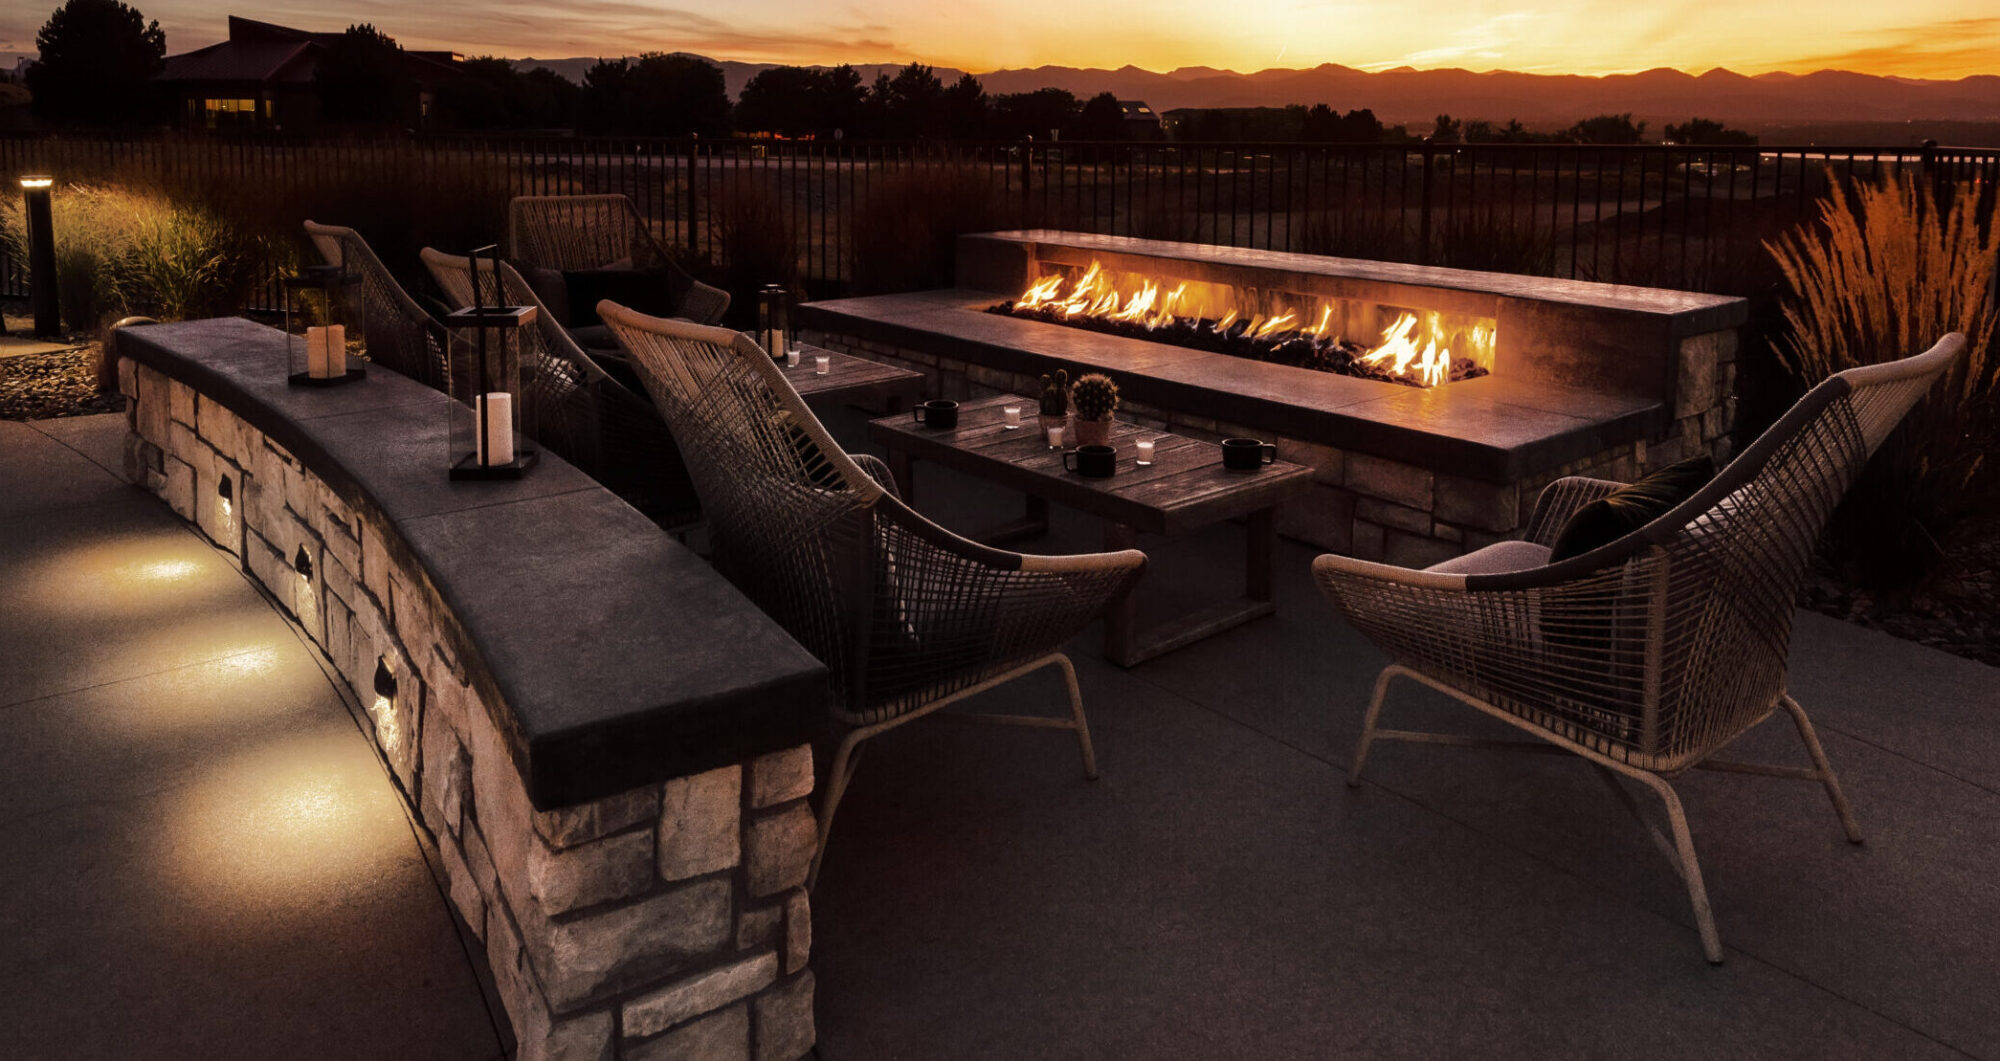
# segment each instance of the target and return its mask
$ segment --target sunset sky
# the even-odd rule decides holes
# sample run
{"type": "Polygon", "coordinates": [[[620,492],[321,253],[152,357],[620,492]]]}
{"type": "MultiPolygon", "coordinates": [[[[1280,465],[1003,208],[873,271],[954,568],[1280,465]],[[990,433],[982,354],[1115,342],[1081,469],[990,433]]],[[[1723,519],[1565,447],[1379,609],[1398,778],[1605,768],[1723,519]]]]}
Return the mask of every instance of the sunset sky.
{"type": "MultiPolygon", "coordinates": [[[[637,0],[463,0],[228,3],[224,0],[140,0],[138,7],[166,29],[170,54],[219,41],[229,12],[309,29],[338,29],[350,22],[372,22],[407,46],[516,57],[616,56],[654,50],[694,52],[721,59],[801,63],[917,61],[978,71],[1045,65],[1171,68],[1201,65],[1245,71],[1335,63],[1372,70],[1401,65],[1596,74],[1670,66],[1696,72],[1719,66],[1745,73],[1831,68],[1938,79],[2000,72],[2000,21],[1990,0],[1825,0],[1809,5],[1787,0],[1640,5],[1620,0],[1557,0],[1539,5],[1421,0],[992,0],[874,0],[864,3],[744,0],[709,7],[637,0]]],[[[33,52],[33,36],[54,2],[15,0],[0,15],[0,52],[33,52]]]]}

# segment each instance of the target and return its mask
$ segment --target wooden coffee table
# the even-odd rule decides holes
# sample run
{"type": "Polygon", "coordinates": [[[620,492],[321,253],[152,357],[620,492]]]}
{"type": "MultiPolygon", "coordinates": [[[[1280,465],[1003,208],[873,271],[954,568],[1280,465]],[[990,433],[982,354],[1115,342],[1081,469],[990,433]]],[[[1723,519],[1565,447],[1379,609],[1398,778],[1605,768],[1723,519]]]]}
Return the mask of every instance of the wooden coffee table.
{"type": "Polygon", "coordinates": [[[908,413],[872,420],[869,437],[888,449],[890,466],[906,501],[914,501],[913,463],[925,459],[1027,494],[1027,517],[987,540],[1008,540],[1047,530],[1047,504],[1056,503],[1102,518],[1107,550],[1132,548],[1141,532],[1173,536],[1229,519],[1248,518],[1244,596],[1139,631],[1135,595],[1129,592],[1105,612],[1104,656],[1125,668],[1273,612],[1272,581],[1276,505],[1309,489],[1312,470],[1283,461],[1250,472],[1224,469],[1220,448],[1214,444],[1121,422],[1114,426],[1111,443],[1117,451],[1117,474],[1105,479],[1090,479],[1062,469],[1061,452],[1046,448],[1032,399],[1006,395],[961,404],[958,427],[941,431],[914,423],[908,413]],[[1154,465],[1137,467],[1135,442],[1156,439],[1154,465]],[[1023,407],[1022,428],[1004,428],[1003,406],[1023,407]]]}
{"type": "Polygon", "coordinates": [[[914,399],[922,394],[927,380],[922,373],[808,345],[801,345],[800,365],[792,367],[779,358],[776,365],[800,397],[813,404],[872,404],[876,402],[893,412],[907,407],[904,398],[914,399]],[[815,355],[831,357],[827,375],[815,374],[815,355]]]}

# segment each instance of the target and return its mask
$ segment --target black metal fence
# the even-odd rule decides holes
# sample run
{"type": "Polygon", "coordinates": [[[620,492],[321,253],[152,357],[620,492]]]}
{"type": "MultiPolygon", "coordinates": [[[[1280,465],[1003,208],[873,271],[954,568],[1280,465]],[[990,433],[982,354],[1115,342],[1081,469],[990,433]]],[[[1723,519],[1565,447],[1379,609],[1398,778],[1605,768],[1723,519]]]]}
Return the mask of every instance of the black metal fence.
{"type": "MultiPolygon", "coordinates": [[[[1882,178],[1909,171],[1976,187],[1989,209],[2000,178],[2000,150],[1955,148],[1075,143],[866,143],[729,140],[458,138],[345,141],[156,137],[0,139],[0,174],[50,173],[61,182],[145,185],[201,199],[246,224],[294,236],[303,217],[355,226],[392,256],[422,242],[471,244],[500,238],[505,199],[511,195],[616,192],[630,195],[661,235],[714,274],[794,279],[816,295],[885,288],[921,277],[955,230],[1033,226],[1696,289],[1729,290],[1769,237],[1810,216],[1831,180],[1882,178]]],[[[26,279],[0,255],[0,293],[23,295],[26,279]]]]}

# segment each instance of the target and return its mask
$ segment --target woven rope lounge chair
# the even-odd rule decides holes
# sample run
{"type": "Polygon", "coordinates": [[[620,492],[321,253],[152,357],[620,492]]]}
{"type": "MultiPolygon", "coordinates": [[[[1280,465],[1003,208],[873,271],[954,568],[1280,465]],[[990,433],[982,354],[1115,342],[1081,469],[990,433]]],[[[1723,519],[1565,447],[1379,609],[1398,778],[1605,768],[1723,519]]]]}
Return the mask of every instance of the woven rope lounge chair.
{"type": "Polygon", "coordinates": [[[599,313],[629,351],[684,453],[710,525],[715,566],[829,668],[831,716],[846,729],[829,772],[819,820],[819,843],[807,884],[815,881],[836,810],[852,777],[860,744],[874,736],[995,686],[1049,666],[1061,670],[1070,700],[1068,717],[973,714],[966,717],[1075,731],[1087,777],[1096,777],[1095,758],[1073,666],[1060,648],[1141,576],[1146,557],[1136,550],[1069,556],[1024,555],[985,547],[939,527],[898,500],[882,460],[843,453],[763,350],[747,336],[727,330],[649,317],[605,301],[599,313]]]}
{"type": "Polygon", "coordinates": [[[326,264],[340,266],[349,279],[343,290],[351,320],[359,322],[368,360],[449,394],[449,335],[446,329],[411,298],[354,229],[306,221],[304,225],[309,239],[326,264]]]}
{"type": "Polygon", "coordinates": [[[600,269],[624,265],[644,269],[663,268],[675,270],[690,286],[672,315],[700,324],[718,323],[731,301],[730,293],[690,278],[653,234],[629,197],[619,194],[523,196],[510,199],[508,211],[508,257],[537,268],[567,271],[600,269]]]}
{"type": "MultiPolygon", "coordinates": [[[[509,263],[499,263],[496,286],[494,265],[482,259],[479,268],[483,304],[530,305],[538,310],[533,326],[508,335],[523,346],[521,364],[534,367],[532,390],[540,406],[535,420],[538,442],[577,466],[666,529],[680,529],[698,521],[701,510],[673,438],[621,352],[585,351],[548,311],[522,276],[509,263]]],[[[468,258],[425,247],[419,254],[453,310],[473,304],[473,272],[468,258]]]]}
{"type": "Polygon", "coordinates": [[[1661,517],[1608,545],[1550,564],[1550,548],[1573,512],[1623,485],[1579,476],[1558,480],[1541,493],[1524,541],[1503,542],[1419,572],[1328,554],[1313,562],[1314,578],[1342,614],[1392,659],[1376,681],[1348,779],[1356,785],[1372,741],[1393,740],[1567,751],[1586,758],[1635,816],[1640,808],[1614,775],[1630,777],[1655,791],[1665,804],[1673,838],[1648,828],[1687,886],[1706,957],[1720,963],[1723,953],[1682,806],[1670,782],[1692,768],[1812,780],[1822,785],[1852,842],[1862,837],[1805,711],[1787,692],[1787,657],[1796,594],[1824,523],[1874,451],[1959,354],[1965,337],[1953,333],[1919,356],[1842,371],[1818,385],[1705,487],[1661,517]],[[1377,728],[1385,694],[1396,678],[1411,678],[1531,734],[1539,741],[1484,741],[1456,735],[1377,728]],[[1812,769],[1717,759],[1711,756],[1782,707],[1789,714],[1812,761],[1812,769]]]}

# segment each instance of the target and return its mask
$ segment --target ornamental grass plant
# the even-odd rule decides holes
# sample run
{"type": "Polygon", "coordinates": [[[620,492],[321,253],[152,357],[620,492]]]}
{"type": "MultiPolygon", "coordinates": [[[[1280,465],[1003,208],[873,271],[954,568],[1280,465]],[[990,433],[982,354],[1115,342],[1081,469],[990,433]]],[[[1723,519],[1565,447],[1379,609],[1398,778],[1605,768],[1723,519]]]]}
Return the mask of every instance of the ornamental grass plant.
{"type": "Polygon", "coordinates": [[[1992,535],[2000,524],[2000,468],[1990,454],[2000,435],[2000,350],[1995,350],[2000,311],[1994,290],[1999,243],[1992,188],[1938,186],[1906,176],[1886,183],[1832,184],[1817,221],[1766,243],[1789,287],[1782,300],[1786,331],[1776,343],[1779,360],[1802,388],[1849,367],[1892,360],[1926,349],[1946,332],[1963,331],[1970,339],[1967,352],[1881,449],[1829,525],[1827,546],[1842,575],[1869,591],[1906,592],[1923,588],[1954,551],[1988,552],[1991,543],[1964,542],[1966,533],[1992,535]]]}
{"type": "MultiPolygon", "coordinates": [[[[115,317],[137,314],[175,320],[240,312],[260,280],[265,249],[239,227],[202,208],[179,203],[158,192],[111,185],[75,184],[59,188],[52,202],[58,300],[65,328],[72,334],[93,335],[115,317]]],[[[23,199],[17,195],[0,204],[0,242],[17,267],[26,270],[27,250],[23,199]]]]}

